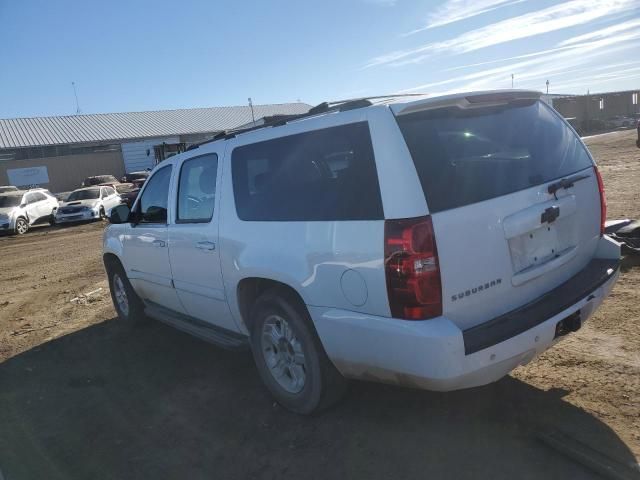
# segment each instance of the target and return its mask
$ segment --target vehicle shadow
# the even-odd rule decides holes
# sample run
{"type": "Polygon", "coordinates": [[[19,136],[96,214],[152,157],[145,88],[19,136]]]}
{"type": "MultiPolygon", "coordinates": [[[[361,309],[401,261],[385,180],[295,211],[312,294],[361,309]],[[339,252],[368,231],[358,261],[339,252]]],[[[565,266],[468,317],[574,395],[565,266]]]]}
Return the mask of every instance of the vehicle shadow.
{"type": "Polygon", "coordinates": [[[563,401],[563,391],[542,391],[510,377],[490,386],[460,392],[434,393],[354,381],[346,400],[333,409],[315,417],[303,417],[286,412],[274,402],[262,386],[249,353],[223,351],[158,323],[132,328],[114,319],[53,340],[0,364],[0,470],[6,479],[143,479],[347,478],[388,479],[415,478],[481,478],[502,479],[599,478],[596,474],[538,441],[539,432],[558,430],[595,447],[627,465],[637,462],[627,446],[604,424],[586,412],[563,401]]]}

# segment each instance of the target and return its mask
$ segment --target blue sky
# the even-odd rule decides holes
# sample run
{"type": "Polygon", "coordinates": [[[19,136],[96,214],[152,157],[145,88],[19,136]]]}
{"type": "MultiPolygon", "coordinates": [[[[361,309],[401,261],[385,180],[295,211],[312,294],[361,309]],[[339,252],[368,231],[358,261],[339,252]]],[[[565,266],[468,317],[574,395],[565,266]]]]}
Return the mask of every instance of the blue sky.
{"type": "Polygon", "coordinates": [[[3,67],[0,76],[0,118],[74,114],[75,104],[71,82],[76,81],[82,113],[95,113],[245,104],[250,95],[255,103],[305,102],[315,104],[325,100],[409,91],[435,94],[459,91],[510,87],[513,72],[516,87],[544,90],[548,78],[551,93],[581,93],[640,88],[640,0],[450,0],[418,1],[404,0],[242,1],[183,1],[0,0],[0,41],[3,67]]]}

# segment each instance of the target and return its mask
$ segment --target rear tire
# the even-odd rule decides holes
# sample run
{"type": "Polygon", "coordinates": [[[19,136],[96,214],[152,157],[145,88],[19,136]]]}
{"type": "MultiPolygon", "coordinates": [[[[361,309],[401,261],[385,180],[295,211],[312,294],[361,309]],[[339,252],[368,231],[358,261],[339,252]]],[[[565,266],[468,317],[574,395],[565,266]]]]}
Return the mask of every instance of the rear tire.
{"type": "Polygon", "coordinates": [[[23,235],[27,233],[29,229],[29,224],[27,220],[23,217],[19,217],[16,221],[15,228],[14,230],[16,235],[23,235]]]}
{"type": "Polygon", "coordinates": [[[124,270],[120,264],[113,263],[107,267],[108,280],[111,296],[114,306],[119,318],[123,321],[133,324],[143,323],[147,318],[144,313],[144,305],[142,301],[135,292],[128,279],[124,270]]]}
{"type": "Polygon", "coordinates": [[[55,220],[56,210],[53,210],[51,214],[50,213],[49,221],[49,225],[51,226],[55,226],[56,224],[55,220]]]}
{"type": "Polygon", "coordinates": [[[309,414],[321,411],[338,402],[343,396],[347,387],[347,381],[332,364],[322,346],[306,308],[292,293],[278,289],[274,289],[266,292],[258,298],[251,312],[252,327],[251,336],[251,345],[254,358],[260,377],[277,401],[288,410],[300,414],[309,414]]]}
{"type": "Polygon", "coordinates": [[[99,212],[99,218],[102,222],[103,221],[106,219],[106,214],[104,209],[105,208],[101,206],[99,212]]]}

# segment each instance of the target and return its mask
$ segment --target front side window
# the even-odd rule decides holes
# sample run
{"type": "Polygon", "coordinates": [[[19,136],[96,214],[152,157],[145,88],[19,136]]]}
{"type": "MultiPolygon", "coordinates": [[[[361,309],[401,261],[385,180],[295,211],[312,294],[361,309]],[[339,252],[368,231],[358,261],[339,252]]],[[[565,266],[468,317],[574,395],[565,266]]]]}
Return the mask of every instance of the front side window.
{"type": "Polygon", "coordinates": [[[215,153],[186,160],[183,164],[180,173],[177,207],[178,212],[177,223],[205,223],[210,221],[214,211],[218,158],[215,153]]]}
{"type": "Polygon", "coordinates": [[[239,147],[232,152],[232,175],[237,213],[240,219],[256,221],[324,221],[347,220],[376,220],[384,218],[372,144],[367,122],[360,122],[278,138],[239,147]]]}
{"type": "Polygon", "coordinates": [[[32,204],[38,201],[34,193],[30,193],[25,196],[25,203],[28,204],[32,204]]]}
{"type": "Polygon", "coordinates": [[[167,223],[168,196],[171,174],[171,166],[167,166],[157,171],[150,179],[140,199],[138,207],[139,221],[142,223],[167,223]]]}
{"type": "Polygon", "coordinates": [[[44,200],[46,200],[46,196],[43,193],[39,192],[34,192],[31,194],[33,197],[33,202],[38,202],[44,200]]]}

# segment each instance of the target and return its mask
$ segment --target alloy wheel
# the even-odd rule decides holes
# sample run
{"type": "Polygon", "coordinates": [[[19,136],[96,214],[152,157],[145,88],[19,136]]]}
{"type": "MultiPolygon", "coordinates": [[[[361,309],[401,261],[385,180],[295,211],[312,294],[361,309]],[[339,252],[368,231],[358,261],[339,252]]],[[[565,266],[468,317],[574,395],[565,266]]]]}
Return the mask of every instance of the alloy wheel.
{"type": "Polygon", "coordinates": [[[128,317],[129,313],[129,303],[126,290],[123,281],[118,273],[113,275],[113,284],[114,294],[118,308],[124,317],[128,317]]]}
{"type": "Polygon", "coordinates": [[[287,321],[279,315],[271,315],[264,321],[261,338],[261,350],[266,366],[273,377],[282,388],[289,393],[298,393],[303,390],[306,382],[306,361],[302,345],[287,321]]]}

